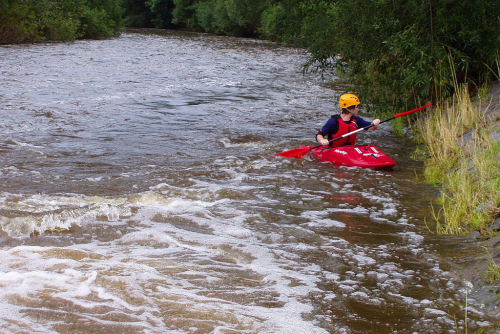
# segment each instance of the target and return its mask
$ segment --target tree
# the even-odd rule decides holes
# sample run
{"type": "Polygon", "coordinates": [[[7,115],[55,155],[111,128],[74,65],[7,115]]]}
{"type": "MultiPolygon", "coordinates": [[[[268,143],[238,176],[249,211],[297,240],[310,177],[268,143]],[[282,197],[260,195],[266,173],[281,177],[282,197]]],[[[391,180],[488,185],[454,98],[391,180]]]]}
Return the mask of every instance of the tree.
{"type": "Polygon", "coordinates": [[[122,5],[124,13],[123,15],[124,21],[124,25],[128,27],[145,28],[153,28],[154,26],[152,22],[152,14],[150,8],[146,5],[145,0],[123,0],[122,5]]]}
{"type": "Polygon", "coordinates": [[[256,37],[260,26],[261,17],[263,9],[262,0],[174,0],[175,8],[173,12],[173,22],[181,26],[195,30],[225,35],[249,37],[256,37]]]}
{"type": "Polygon", "coordinates": [[[156,28],[166,28],[164,29],[174,28],[175,26],[173,22],[173,11],[175,7],[173,0],[150,0],[146,2],[146,6],[148,6],[152,14],[152,22],[156,28]]]}

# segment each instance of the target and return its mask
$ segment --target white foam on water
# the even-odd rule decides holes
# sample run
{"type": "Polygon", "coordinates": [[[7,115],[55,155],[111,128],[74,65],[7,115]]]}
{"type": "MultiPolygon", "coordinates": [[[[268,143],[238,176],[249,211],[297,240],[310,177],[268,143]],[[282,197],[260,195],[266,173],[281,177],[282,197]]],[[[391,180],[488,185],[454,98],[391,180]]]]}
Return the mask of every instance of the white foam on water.
{"type": "Polygon", "coordinates": [[[345,228],[346,224],[335,220],[327,219],[320,219],[318,220],[317,220],[306,223],[307,226],[314,228],[322,227],[323,228],[345,228]]]}
{"type": "MultiPolygon", "coordinates": [[[[85,253],[90,257],[87,262],[74,254],[82,252],[74,248],[13,247],[9,252],[2,251],[2,256],[10,261],[10,265],[17,264],[18,270],[5,272],[6,268],[2,264],[0,274],[0,284],[7,289],[1,289],[2,310],[9,310],[7,317],[2,318],[3,322],[7,324],[15,323],[17,318],[26,319],[22,327],[31,328],[31,323],[19,313],[32,307],[49,315],[55,312],[66,312],[71,315],[75,311],[83,316],[98,321],[101,316],[94,317],[95,310],[104,307],[118,313],[122,313],[136,322],[132,327],[154,329],[150,324],[159,325],[159,319],[151,318],[152,310],[144,296],[135,301],[111,285],[103,286],[99,279],[109,279],[100,271],[108,269],[117,263],[105,263],[101,261],[94,262],[91,257],[98,254],[85,253]],[[60,301],[64,301],[64,308],[58,305],[60,301]],[[15,304],[10,303],[11,300],[18,300],[15,304]]],[[[46,329],[51,329],[50,320],[41,320],[39,325],[47,325],[46,329]]],[[[120,282],[118,276],[110,279],[120,282]]],[[[109,322],[104,319],[103,324],[109,322]]]]}
{"type": "Polygon", "coordinates": [[[97,197],[91,197],[89,198],[80,196],[70,197],[51,197],[43,195],[34,195],[26,197],[21,200],[16,196],[4,193],[0,200],[0,208],[4,213],[0,215],[0,226],[2,230],[12,237],[28,236],[33,233],[43,233],[47,231],[67,230],[74,226],[80,226],[88,224],[92,224],[98,220],[98,217],[106,217],[107,222],[116,222],[122,217],[126,217],[130,216],[130,207],[126,205],[127,199],[108,199],[97,197]]]}
{"type": "Polygon", "coordinates": [[[7,140],[7,145],[17,146],[24,147],[42,148],[44,147],[42,146],[36,145],[29,143],[22,142],[14,140],[7,140]]]}
{"type": "Polygon", "coordinates": [[[425,308],[424,311],[432,315],[439,316],[446,316],[447,314],[447,313],[441,310],[434,309],[430,308],[425,308]]]}
{"type": "Polygon", "coordinates": [[[228,138],[221,138],[219,141],[224,147],[229,148],[247,147],[254,148],[266,148],[275,147],[275,144],[271,144],[268,142],[249,141],[241,142],[235,142],[228,138]]]}
{"type": "Polygon", "coordinates": [[[306,211],[300,214],[300,216],[310,221],[305,223],[308,227],[315,228],[321,227],[326,228],[345,228],[346,224],[332,219],[324,218],[326,216],[330,213],[330,210],[324,210],[322,211],[306,211]]]}
{"type": "MultiPolygon", "coordinates": [[[[383,214],[391,225],[400,218],[396,203],[381,196],[362,195],[366,202],[327,207],[322,210],[307,208],[307,204],[323,197],[316,194],[304,194],[300,188],[282,186],[280,192],[299,195],[304,207],[298,215],[282,212],[270,214],[268,210],[246,211],[246,205],[259,208],[270,202],[266,193],[255,194],[260,188],[248,184],[248,173],[239,165],[223,171],[230,177],[225,183],[189,179],[191,187],[180,188],[164,182],[146,192],[122,198],[72,196],[30,196],[14,201],[12,195],[4,193],[0,199],[2,209],[19,214],[19,224],[26,226],[17,230],[17,236],[28,235],[34,231],[69,229],[73,226],[117,228],[116,234],[102,240],[97,236],[84,243],[58,247],[37,247],[19,246],[0,250],[0,256],[6,260],[0,265],[2,324],[12,327],[16,320],[20,330],[52,331],[58,314],[84,318],[91,323],[107,326],[129,324],[139,331],[151,333],[195,331],[200,328],[211,328],[211,332],[233,331],[271,333],[321,333],[350,331],[343,325],[320,326],[322,314],[317,316],[312,296],[323,296],[320,302],[325,309],[334,302],[344,306],[348,300],[370,307],[388,307],[395,304],[426,314],[414,327],[427,329],[439,322],[439,328],[449,328],[452,315],[442,309],[442,302],[427,296],[421,300],[406,294],[406,287],[415,286],[415,281],[423,272],[405,267],[396,262],[395,253],[409,251],[417,256],[424,251],[424,237],[410,229],[413,225],[407,224],[390,237],[400,239],[402,243],[360,244],[343,239],[349,224],[330,218],[339,213],[348,213],[350,219],[370,217],[374,221],[383,214]],[[25,312],[32,309],[44,311],[46,321],[35,324],[25,312]],[[216,194],[234,190],[253,194],[243,200],[216,194]],[[270,220],[276,217],[293,222],[279,224],[270,220]],[[325,260],[332,264],[330,271],[322,267],[325,260]],[[368,282],[374,289],[365,288],[368,282]]],[[[451,290],[456,289],[455,282],[439,266],[439,261],[431,256],[428,260],[431,272],[447,278],[435,282],[451,290]]],[[[1,222],[4,231],[16,231],[12,217],[3,216],[1,222]]]]}
{"type": "MultiPolygon", "coordinates": [[[[208,202],[200,200],[173,199],[154,193],[147,193],[127,199],[80,198],[68,199],[42,197],[35,199],[47,208],[59,211],[64,204],[78,204],[79,215],[75,214],[75,219],[60,219],[50,214],[44,215],[46,221],[52,220],[57,227],[64,228],[74,225],[96,224],[100,215],[106,215],[108,225],[116,224],[126,226],[126,220],[139,221],[142,229],[117,236],[111,241],[61,247],[14,247],[2,254],[6,261],[0,266],[2,274],[0,281],[10,294],[10,298],[17,298],[24,307],[47,300],[47,312],[65,312],[57,306],[56,300],[63,300],[65,304],[80,309],[79,313],[95,322],[110,323],[105,319],[99,319],[92,315],[94,309],[105,307],[133,321],[137,328],[157,332],[168,329],[164,299],[180,312],[189,305],[191,317],[205,318],[204,314],[214,314],[214,322],[227,322],[222,327],[235,329],[240,326],[279,333],[288,333],[291,329],[314,333],[327,333],[312,323],[302,319],[302,315],[313,310],[307,295],[318,290],[316,273],[321,270],[316,265],[298,266],[296,255],[283,249],[278,256],[274,249],[261,244],[257,236],[245,223],[249,215],[242,211],[226,206],[227,200],[208,202]],[[234,292],[225,285],[231,273],[248,272],[253,283],[248,287],[245,282],[236,283],[234,292]],[[175,227],[177,219],[187,220],[198,226],[209,227],[212,234],[191,232],[175,227]],[[232,295],[249,300],[249,304],[232,301],[232,295]],[[251,305],[266,302],[280,306],[272,308],[251,305]]],[[[5,301],[3,307],[14,313],[20,308],[5,301]]],[[[314,248],[304,244],[297,244],[297,250],[306,251],[314,248]]],[[[34,221],[32,229],[51,226],[34,221]]],[[[279,235],[273,239],[281,240],[279,235]]]]}
{"type": "Polygon", "coordinates": [[[360,266],[367,266],[374,265],[376,262],[376,260],[368,256],[359,254],[357,254],[352,257],[358,262],[356,263],[360,266]]]}
{"type": "Polygon", "coordinates": [[[422,235],[419,235],[414,232],[403,232],[398,234],[402,236],[402,238],[403,238],[411,244],[414,245],[419,245],[423,242],[424,238],[422,235]]]}

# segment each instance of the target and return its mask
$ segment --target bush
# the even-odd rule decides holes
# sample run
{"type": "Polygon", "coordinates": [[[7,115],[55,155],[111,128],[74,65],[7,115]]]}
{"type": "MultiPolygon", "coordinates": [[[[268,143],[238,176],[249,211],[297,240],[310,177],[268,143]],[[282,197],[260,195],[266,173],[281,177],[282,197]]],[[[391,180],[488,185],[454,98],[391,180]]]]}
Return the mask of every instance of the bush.
{"type": "Polygon", "coordinates": [[[39,27],[35,20],[35,14],[24,7],[17,5],[2,4],[0,8],[0,43],[3,44],[26,43],[43,41],[43,39],[39,32],[39,27]]]}
{"type": "Polygon", "coordinates": [[[29,43],[41,42],[46,40],[53,41],[70,41],[80,38],[108,38],[117,34],[122,26],[122,11],[119,0],[26,0],[21,2],[12,0],[0,0],[0,44],[29,43]]]}

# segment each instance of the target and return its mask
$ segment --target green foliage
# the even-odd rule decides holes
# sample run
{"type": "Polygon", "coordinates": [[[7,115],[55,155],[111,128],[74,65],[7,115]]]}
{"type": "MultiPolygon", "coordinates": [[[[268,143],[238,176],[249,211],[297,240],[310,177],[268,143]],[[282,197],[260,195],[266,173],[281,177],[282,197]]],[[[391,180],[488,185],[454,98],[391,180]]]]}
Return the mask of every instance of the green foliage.
{"type": "Polygon", "coordinates": [[[262,4],[263,0],[174,0],[175,8],[173,11],[173,22],[178,25],[184,27],[194,30],[212,33],[234,36],[246,36],[244,37],[256,36],[259,28],[263,8],[262,4]]]}
{"type": "Polygon", "coordinates": [[[188,29],[193,29],[194,27],[192,23],[193,18],[196,12],[196,8],[194,5],[196,0],[173,0],[175,7],[173,11],[173,20],[172,18],[173,23],[188,29]]]}
{"type": "Polygon", "coordinates": [[[144,0],[122,0],[123,14],[123,20],[124,26],[128,27],[145,28],[151,28],[155,26],[152,23],[152,15],[149,8],[146,4],[144,0]]]}
{"type": "Polygon", "coordinates": [[[478,86],[492,77],[487,66],[494,67],[495,50],[500,49],[500,7],[497,1],[480,0],[472,2],[454,0],[436,0],[423,2],[415,0],[318,0],[298,1],[284,0],[274,2],[268,5],[262,16],[261,34],[271,39],[306,45],[312,56],[305,70],[334,71],[342,78],[349,79],[349,83],[367,100],[376,105],[404,109],[429,101],[447,97],[452,94],[456,83],[467,83],[478,86]]]}
{"type": "Polygon", "coordinates": [[[26,8],[8,1],[3,0],[0,4],[0,40],[3,44],[22,43],[41,40],[41,38],[38,34],[38,27],[35,21],[35,15],[26,8]]]}
{"type": "Polygon", "coordinates": [[[46,40],[53,41],[70,41],[80,38],[108,38],[117,34],[122,26],[122,10],[120,0],[26,0],[22,1],[10,0],[0,0],[0,44],[25,43],[41,42],[46,40]]]}
{"type": "Polygon", "coordinates": [[[172,13],[174,9],[174,0],[150,0],[145,2],[146,6],[148,6],[152,15],[152,22],[156,28],[172,28],[176,26],[172,23],[173,17],[172,13]]]}

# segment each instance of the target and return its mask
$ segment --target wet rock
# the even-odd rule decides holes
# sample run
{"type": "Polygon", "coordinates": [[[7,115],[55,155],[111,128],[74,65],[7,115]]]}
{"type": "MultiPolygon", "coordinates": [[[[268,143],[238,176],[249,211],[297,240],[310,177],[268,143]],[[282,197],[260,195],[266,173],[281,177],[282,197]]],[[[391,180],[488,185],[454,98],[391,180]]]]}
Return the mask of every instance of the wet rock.
{"type": "Polygon", "coordinates": [[[500,229],[500,218],[497,218],[493,223],[490,228],[491,228],[491,230],[495,231],[499,231],[500,229]]]}
{"type": "Polygon", "coordinates": [[[496,141],[500,141],[500,121],[496,121],[493,126],[491,131],[489,135],[491,136],[489,137],[496,141]]]}
{"type": "Polygon", "coordinates": [[[478,231],[474,231],[470,233],[466,236],[473,238],[484,238],[484,236],[478,231]]]}

